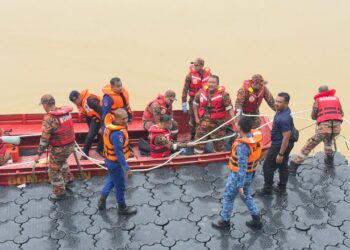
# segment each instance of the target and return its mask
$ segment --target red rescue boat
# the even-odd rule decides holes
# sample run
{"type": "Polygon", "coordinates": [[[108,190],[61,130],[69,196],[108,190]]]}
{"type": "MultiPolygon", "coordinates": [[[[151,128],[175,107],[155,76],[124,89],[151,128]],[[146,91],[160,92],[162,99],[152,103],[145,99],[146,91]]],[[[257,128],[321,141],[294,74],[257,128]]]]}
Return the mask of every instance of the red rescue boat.
{"type": "MultiPolygon", "coordinates": [[[[33,160],[39,141],[41,133],[41,123],[44,114],[13,114],[11,115],[0,115],[0,127],[4,130],[12,130],[10,135],[17,136],[21,136],[21,145],[8,148],[8,151],[13,155],[14,163],[0,166],[0,185],[18,185],[26,183],[41,182],[48,182],[46,161],[43,163],[36,164],[35,172],[32,172],[33,160]]],[[[142,111],[135,111],[133,115],[134,121],[128,125],[129,136],[134,156],[129,162],[130,169],[141,169],[146,170],[164,163],[169,158],[152,159],[154,158],[142,156],[139,150],[139,139],[142,138],[146,139],[149,133],[142,128],[142,111]]],[[[176,157],[168,162],[167,166],[173,167],[192,164],[201,165],[207,164],[213,162],[224,162],[228,160],[229,156],[229,151],[195,155],[181,155],[176,157]]],[[[90,178],[96,175],[105,175],[107,171],[89,160],[84,160],[80,161],[80,169],[73,156],[69,157],[68,162],[70,166],[70,170],[78,177],[90,178]]],[[[179,132],[178,141],[185,141],[190,139],[190,132],[188,124],[189,119],[188,114],[185,114],[180,111],[174,111],[174,119],[179,123],[179,132]]],[[[87,126],[82,115],[78,113],[72,113],[77,143],[82,146],[88,130],[87,126]]],[[[263,134],[263,145],[264,149],[270,148],[270,138],[271,122],[261,129],[263,134]]],[[[96,153],[93,149],[89,156],[103,163],[103,158],[96,153]]],[[[261,117],[261,125],[269,122],[268,118],[261,117]]],[[[46,154],[41,157],[45,158],[46,154]]]]}

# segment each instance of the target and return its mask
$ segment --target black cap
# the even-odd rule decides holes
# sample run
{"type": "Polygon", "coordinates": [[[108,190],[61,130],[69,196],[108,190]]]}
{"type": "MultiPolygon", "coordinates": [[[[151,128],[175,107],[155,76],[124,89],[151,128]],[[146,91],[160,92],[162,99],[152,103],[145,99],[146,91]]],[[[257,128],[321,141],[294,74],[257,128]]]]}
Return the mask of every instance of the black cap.
{"type": "Polygon", "coordinates": [[[172,116],[164,114],[165,115],[161,115],[160,120],[160,122],[167,122],[172,120],[172,116]]]}
{"type": "Polygon", "coordinates": [[[73,102],[74,101],[80,96],[80,93],[78,91],[74,90],[69,94],[69,100],[73,102]]]}

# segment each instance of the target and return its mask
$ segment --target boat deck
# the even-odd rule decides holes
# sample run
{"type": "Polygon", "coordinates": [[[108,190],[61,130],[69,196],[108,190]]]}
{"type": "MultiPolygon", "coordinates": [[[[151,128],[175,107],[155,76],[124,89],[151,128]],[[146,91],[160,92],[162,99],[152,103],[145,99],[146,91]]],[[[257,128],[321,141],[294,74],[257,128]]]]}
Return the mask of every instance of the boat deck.
{"type": "MultiPolygon", "coordinates": [[[[89,181],[77,180],[68,198],[58,202],[52,202],[47,198],[51,191],[49,183],[29,184],[22,189],[13,186],[1,187],[0,198],[0,249],[46,249],[180,249],[343,249],[349,249],[350,243],[350,170],[344,157],[337,154],[335,168],[329,169],[323,165],[323,154],[317,154],[315,158],[310,159],[300,168],[298,176],[289,180],[287,197],[256,198],[257,203],[263,214],[264,228],[262,232],[253,232],[245,226],[245,221],[251,218],[240,198],[235,201],[233,226],[229,232],[214,230],[210,224],[220,211],[220,200],[228,170],[225,164],[213,164],[203,167],[193,165],[174,169],[164,168],[149,172],[145,174],[135,173],[127,182],[126,197],[128,204],[137,206],[138,214],[128,218],[117,214],[114,194],[110,196],[107,203],[108,209],[104,212],[99,212],[96,207],[103,181],[103,177],[94,177],[89,181]]],[[[261,166],[252,187],[253,191],[262,186],[261,166]]]]}

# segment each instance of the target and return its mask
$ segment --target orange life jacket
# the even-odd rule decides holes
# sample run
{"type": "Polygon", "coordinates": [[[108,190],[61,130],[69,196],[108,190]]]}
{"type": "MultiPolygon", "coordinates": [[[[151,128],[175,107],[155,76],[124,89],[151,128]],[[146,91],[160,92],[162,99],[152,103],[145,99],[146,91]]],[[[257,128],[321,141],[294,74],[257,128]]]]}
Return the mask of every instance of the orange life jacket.
{"type": "Polygon", "coordinates": [[[113,144],[111,142],[110,137],[112,133],[116,131],[120,131],[122,132],[124,136],[124,140],[123,149],[125,159],[128,159],[130,156],[129,142],[129,138],[127,130],[124,126],[118,125],[114,125],[112,122],[114,118],[115,117],[111,114],[107,114],[105,118],[105,125],[103,137],[104,145],[104,149],[103,156],[112,161],[116,161],[118,160],[116,155],[115,152],[113,144]]]}
{"type": "Polygon", "coordinates": [[[129,103],[129,95],[128,91],[124,88],[122,88],[122,93],[125,99],[125,104],[123,100],[123,99],[120,94],[119,94],[112,90],[111,86],[108,83],[102,90],[102,93],[103,91],[104,95],[108,95],[113,101],[113,103],[111,107],[111,111],[113,114],[115,110],[119,108],[124,108],[128,113],[132,113],[129,103]]]}
{"type": "Polygon", "coordinates": [[[252,80],[245,80],[242,87],[243,88],[247,90],[249,94],[248,98],[244,101],[242,108],[243,112],[248,114],[251,113],[255,113],[259,108],[262,102],[264,95],[265,84],[261,87],[257,93],[255,92],[251,86],[252,80]]]}
{"type": "Polygon", "coordinates": [[[101,106],[102,104],[102,98],[94,94],[90,93],[89,93],[87,89],[84,89],[80,94],[82,101],[81,106],[78,106],[79,111],[88,117],[95,120],[98,124],[100,122],[101,118],[101,114],[97,113],[94,109],[90,108],[87,102],[88,98],[92,97],[93,98],[97,99],[99,102],[101,106]]]}
{"type": "Polygon", "coordinates": [[[147,105],[147,106],[143,113],[143,119],[150,121],[154,123],[154,115],[151,106],[154,103],[158,103],[161,107],[161,114],[173,115],[172,114],[172,105],[168,106],[166,104],[163,95],[158,95],[158,97],[147,105]]]}
{"type": "Polygon", "coordinates": [[[208,86],[204,86],[201,91],[200,96],[200,100],[199,107],[198,111],[199,117],[203,117],[206,111],[210,113],[210,118],[213,119],[218,119],[225,118],[226,114],[226,112],[225,108],[223,104],[223,95],[226,89],[222,86],[219,87],[215,93],[211,95],[210,102],[210,106],[206,105],[208,104],[208,94],[209,88],[208,86]]]}
{"type": "Polygon", "coordinates": [[[256,171],[257,165],[262,152],[262,134],[260,131],[256,130],[252,130],[251,132],[253,136],[253,137],[244,138],[240,137],[236,139],[232,146],[231,155],[229,163],[230,169],[235,172],[238,172],[239,168],[238,167],[238,157],[236,153],[236,149],[239,144],[243,143],[247,144],[250,150],[250,154],[248,158],[248,160],[246,172],[252,172],[256,171]]]}
{"type": "Polygon", "coordinates": [[[59,126],[57,130],[52,134],[51,135],[49,141],[49,145],[54,146],[54,147],[67,145],[73,142],[75,139],[74,127],[72,118],[70,113],[73,109],[72,107],[64,106],[63,106],[55,110],[48,113],[48,114],[54,117],[58,122],[59,126]]]}
{"type": "Polygon", "coordinates": [[[194,66],[192,63],[189,67],[191,77],[191,81],[189,91],[189,96],[195,96],[202,87],[206,86],[209,78],[211,74],[211,72],[210,68],[206,67],[203,70],[203,75],[201,75],[197,72],[194,70],[194,66]]]}
{"type": "Polygon", "coordinates": [[[317,123],[323,122],[329,120],[336,120],[343,121],[343,118],[341,110],[341,105],[338,97],[335,96],[335,90],[329,90],[318,94],[314,96],[314,100],[316,101],[318,108],[317,123]]]}
{"type": "Polygon", "coordinates": [[[151,126],[149,130],[150,144],[150,149],[151,157],[154,158],[160,158],[169,156],[171,154],[171,150],[163,145],[156,145],[154,144],[154,140],[157,136],[162,135],[164,135],[171,143],[172,139],[171,134],[169,130],[161,129],[159,126],[159,124],[155,124],[151,126]]]}

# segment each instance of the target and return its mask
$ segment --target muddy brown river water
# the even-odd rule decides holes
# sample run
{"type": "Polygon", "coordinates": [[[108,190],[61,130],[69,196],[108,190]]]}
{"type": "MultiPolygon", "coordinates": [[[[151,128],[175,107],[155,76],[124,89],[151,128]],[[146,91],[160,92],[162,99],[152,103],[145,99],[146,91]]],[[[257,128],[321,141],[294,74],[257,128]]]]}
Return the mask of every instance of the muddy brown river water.
{"type": "MultiPolygon", "coordinates": [[[[207,0],[102,0],[78,0],[74,1],[62,0],[0,0],[0,80],[1,104],[0,113],[32,113],[43,112],[38,105],[41,94],[50,93],[55,96],[59,104],[68,104],[68,94],[71,90],[87,88],[92,92],[100,94],[101,87],[113,76],[120,76],[130,93],[133,110],[141,110],[157,94],[173,88],[180,97],[182,86],[189,62],[199,56],[203,57],[214,73],[219,75],[233,98],[242,81],[249,78],[253,73],[261,73],[269,82],[269,87],[274,94],[284,90],[292,94],[291,107],[294,112],[311,107],[318,85],[326,83],[337,90],[345,111],[345,117],[350,118],[348,111],[350,107],[348,79],[350,79],[350,0],[298,0],[292,1],[280,0],[248,1],[226,0],[211,1],[207,0]]],[[[297,150],[315,129],[309,128],[303,132],[297,150]]],[[[350,139],[350,125],[343,124],[343,134],[350,139]]],[[[349,154],[342,140],[338,140],[339,149],[344,153],[349,154]]],[[[297,125],[301,128],[309,124],[309,121],[297,120],[297,125]]],[[[262,108],[263,113],[272,113],[265,103],[262,108]]],[[[175,107],[180,109],[180,98],[175,107]]],[[[303,117],[309,117],[309,113],[304,113],[303,117]]]]}

